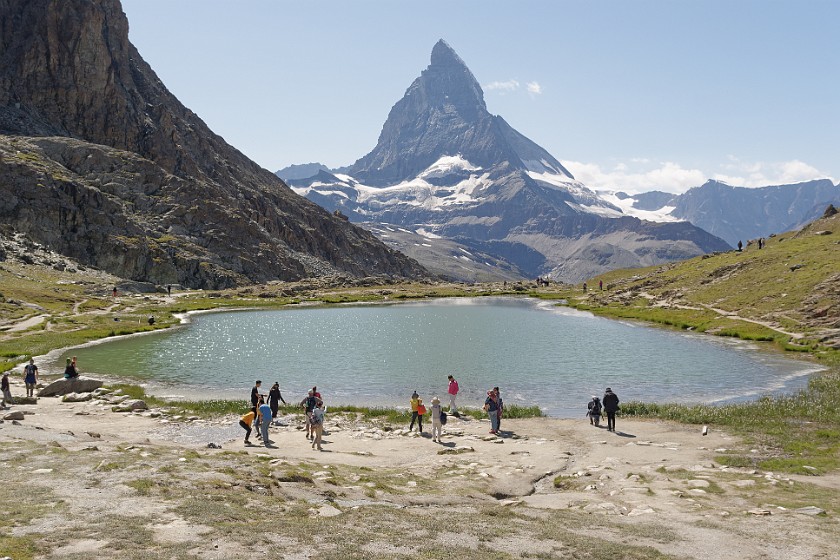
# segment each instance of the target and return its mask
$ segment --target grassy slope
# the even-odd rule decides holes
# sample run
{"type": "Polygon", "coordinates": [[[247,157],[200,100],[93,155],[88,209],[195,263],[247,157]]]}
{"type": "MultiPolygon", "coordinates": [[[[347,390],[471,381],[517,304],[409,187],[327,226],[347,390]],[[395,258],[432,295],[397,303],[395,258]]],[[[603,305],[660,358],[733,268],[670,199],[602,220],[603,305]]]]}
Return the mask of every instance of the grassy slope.
{"type": "Polygon", "coordinates": [[[828,219],[820,220],[801,230],[770,238],[762,251],[753,246],[741,253],[734,251],[646,269],[614,271],[588,281],[591,287],[602,281],[606,289],[566,294],[569,304],[604,316],[636,319],[725,336],[735,336],[748,340],[771,341],[782,349],[802,352],[826,365],[829,370],[813,379],[806,390],[788,397],[764,398],[755,402],[723,406],[623,403],[622,414],[664,418],[690,423],[732,427],[747,437],[751,450],[731,453],[719,459],[732,465],[754,465],[767,469],[814,474],[840,468],[840,357],[838,332],[840,321],[840,214],[828,219]]]}
{"type": "Polygon", "coordinates": [[[802,232],[792,232],[769,239],[763,251],[753,247],[740,253],[736,251],[691,259],[680,263],[643,269],[610,272],[589,281],[594,287],[601,279],[607,288],[607,292],[590,291],[589,297],[575,299],[576,305],[604,315],[640,318],[718,334],[728,334],[748,339],[773,340],[783,344],[792,338],[796,345],[816,349],[822,338],[831,334],[831,324],[836,332],[840,311],[840,214],[829,219],[817,221],[802,232]],[[773,329],[727,316],[709,309],[738,314],[741,318],[768,323],[773,329]],[[834,231],[829,235],[818,235],[824,231],[834,231]]]}

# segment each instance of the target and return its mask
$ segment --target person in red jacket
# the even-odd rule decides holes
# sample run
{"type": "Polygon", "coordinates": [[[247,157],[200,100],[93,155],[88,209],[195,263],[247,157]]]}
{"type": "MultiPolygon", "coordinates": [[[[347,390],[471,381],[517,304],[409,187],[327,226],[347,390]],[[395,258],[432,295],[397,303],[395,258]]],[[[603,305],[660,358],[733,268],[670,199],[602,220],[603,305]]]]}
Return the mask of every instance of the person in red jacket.
{"type": "Polygon", "coordinates": [[[456,403],[456,397],[459,391],[459,387],[458,382],[454,378],[452,374],[448,376],[449,383],[448,388],[449,400],[449,413],[454,416],[459,417],[460,416],[457,410],[456,403]]]}

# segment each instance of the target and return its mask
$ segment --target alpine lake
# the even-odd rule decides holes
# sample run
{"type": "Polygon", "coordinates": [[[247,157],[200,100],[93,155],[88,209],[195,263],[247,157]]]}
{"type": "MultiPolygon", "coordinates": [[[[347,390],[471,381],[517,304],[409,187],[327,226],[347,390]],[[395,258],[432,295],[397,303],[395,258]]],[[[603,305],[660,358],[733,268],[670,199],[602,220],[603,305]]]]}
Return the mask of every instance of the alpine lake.
{"type": "Polygon", "coordinates": [[[260,379],[265,393],[276,380],[286,401],[299,402],[310,387],[317,386],[327,404],[407,407],[410,396],[415,389],[427,404],[436,395],[447,405],[447,376],[452,373],[460,384],[459,406],[481,407],[488,389],[499,385],[505,404],[539,405],[549,417],[584,417],[589,398],[611,387],[623,401],[702,403],[737,401],[804,388],[809,375],[819,370],[818,366],[761,349],[757,343],[657,328],[603,318],[530,298],[485,297],[440,299],[394,304],[351,304],[315,306],[291,306],[277,310],[237,311],[196,314],[181,328],[97,343],[65,351],[56,365],[70,355],[78,356],[80,373],[133,379],[153,394],[165,397],[247,399],[255,380],[260,379]]]}

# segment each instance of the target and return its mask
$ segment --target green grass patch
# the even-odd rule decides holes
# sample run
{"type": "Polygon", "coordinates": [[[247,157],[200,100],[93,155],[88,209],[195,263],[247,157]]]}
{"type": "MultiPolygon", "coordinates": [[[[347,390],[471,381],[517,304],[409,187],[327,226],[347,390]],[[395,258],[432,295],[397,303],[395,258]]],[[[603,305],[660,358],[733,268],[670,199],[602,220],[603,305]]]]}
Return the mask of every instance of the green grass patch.
{"type": "Polygon", "coordinates": [[[745,438],[750,447],[758,448],[760,452],[724,455],[717,459],[723,464],[745,467],[757,467],[765,470],[807,474],[816,474],[840,469],[840,384],[840,370],[834,369],[814,377],[806,389],[791,395],[761,398],[756,401],[717,406],[709,405],[690,405],[632,402],[622,403],[621,414],[627,416],[652,417],[692,424],[732,428],[745,438]],[[806,465],[817,470],[805,469],[806,465]]]}

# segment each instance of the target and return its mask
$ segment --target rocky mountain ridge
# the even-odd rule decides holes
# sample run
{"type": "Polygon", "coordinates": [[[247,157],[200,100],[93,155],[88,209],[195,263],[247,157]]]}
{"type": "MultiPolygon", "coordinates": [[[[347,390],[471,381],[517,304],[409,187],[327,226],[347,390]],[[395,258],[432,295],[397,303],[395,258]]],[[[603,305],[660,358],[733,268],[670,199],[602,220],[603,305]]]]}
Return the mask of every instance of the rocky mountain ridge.
{"type": "Polygon", "coordinates": [[[0,177],[0,220],[43,244],[84,263],[130,279],[213,288],[278,279],[287,280],[338,273],[362,276],[420,277],[427,274],[420,265],[380,243],[374,236],[296,195],[283,182],[226,143],[169,92],[128,40],[128,22],[118,0],[1,0],[0,5],[0,177]]]}
{"type": "Polygon", "coordinates": [[[655,191],[635,195],[617,194],[618,202],[625,212],[646,216],[651,220],[664,219],[686,220],[726,240],[730,245],[735,246],[739,240],[743,242],[798,228],[818,218],[828,204],[840,205],[840,184],[834,185],[830,179],[820,179],[793,184],[777,185],[756,188],[733,187],[723,182],[711,180],[680,195],[655,191]]]}
{"type": "Polygon", "coordinates": [[[555,157],[511,127],[505,120],[488,112],[479,83],[463,61],[443,39],[434,46],[429,65],[391,109],[375,148],[347,168],[332,172],[320,170],[317,176],[289,182],[297,192],[327,208],[375,230],[400,228],[423,237],[413,245],[402,243],[400,248],[436,272],[464,280],[474,280],[482,276],[475,271],[486,263],[488,276],[496,266],[489,261],[505,263],[498,279],[513,273],[526,277],[546,275],[572,283],[610,269],[655,264],[728,248],[725,242],[690,224],[657,224],[623,215],[620,209],[577,181],[555,157]],[[461,275],[439,259],[466,259],[464,252],[476,255],[461,275]],[[432,253],[418,249],[442,239],[456,246],[432,253]]]}

